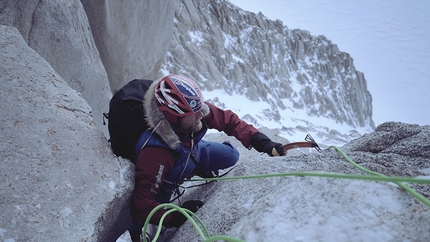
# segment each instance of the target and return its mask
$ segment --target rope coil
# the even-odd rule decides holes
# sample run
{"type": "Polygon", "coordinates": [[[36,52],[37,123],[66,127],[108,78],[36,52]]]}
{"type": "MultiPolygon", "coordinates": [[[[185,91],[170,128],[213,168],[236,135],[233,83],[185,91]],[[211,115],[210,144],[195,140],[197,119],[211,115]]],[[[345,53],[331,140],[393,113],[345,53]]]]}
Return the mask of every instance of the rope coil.
{"type": "MultiPolygon", "coordinates": [[[[167,215],[173,212],[177,211],[183,214],[191,223],[197,232],[204,242],[210,242],[214,241],[223,240],[229,242],[244,242],[244,241],[232,237],[221,235],[211,236],[209,232],[202,221],[194,213],[187,209],[178,206],[173,204],[165,203],[166,204],[161,204],[154,208],[148,216],[145,222],[144,226],[142,230],[142,234],[145,235],[147,230],[148,225],[151,218],[157,210],[165,208],[171,208],[164,213],[159,222],[156,234],[154,237],[153,241],[157,241],[157,240],[160,235],[163,222],[167,215]],[[202,230],[203,227],[203,232],[202,230]]],[[[143,236],[143,242],[147,242],[146,238],[147,237],[143,236]]]]}

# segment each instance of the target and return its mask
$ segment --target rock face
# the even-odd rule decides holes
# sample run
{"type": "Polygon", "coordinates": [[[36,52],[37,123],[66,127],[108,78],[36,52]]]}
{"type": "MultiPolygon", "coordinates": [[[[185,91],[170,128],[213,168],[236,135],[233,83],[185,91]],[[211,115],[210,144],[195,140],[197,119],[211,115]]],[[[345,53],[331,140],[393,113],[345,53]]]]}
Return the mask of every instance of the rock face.
{"type": "Polygon", "coordinates": [[[88,102],[92,110],[92,114],[98,128],[107,133],[106,127],[102,126],[102,113],[108,111],[108,105],[111,95],[111,93],[105,69],[99,57],[99,53],[95,45],[90,28],[87,17],[81,3],[77,0],[71,1],[62,0],[56,1],[44,1],[32,0],[26,1],[4,0],[0,5],[0,24],[14,26],[18,29],[27,44],[46,60],[47,60],[59,75],[88,102]]]}
{"type": "Polygon", "coordinates": [[[206,90],[220,89],[232,95],[242,94],[254,101],[264,101],[271,105],[270,114],[266,112],[263,116],[270,116],[274,121],[279,121],[280,113],[290,109],[304,109],[309,116],[321,116],[352,127],[375,127],[372,118],[372,100],[363,74],[354,68],[352,56],[339,50],[337,46],[323,36],[316,37],[303,30],[290,30],[279,21],[272,21],[260,14],[255,14],[239,9],[228,1],[208,0],[185,0],[175,2],[176,11],[175,24],[170,50],[162,66],[161,73],[180,73],[190,76],[203,83],[206,90]]]}
{"type": "Polygon", "coordinates": [[[137,78],[156,79],[159,69],[168,49],[173,29],[173,20],[174,14],[173,1],[129,1],[125,3],[121,1],[113,0],[81,0],[87,14],[93,35],[98,48],[100,52],[100,56],[108,74],[110,85],[112,90],[117,90],[130,81],[137,78]]]}
{"type": "Polygon", "coordinates": [[[133,189],[134,168],[129,161],[116,158],[112,153],[103,134],[94,124],[91,109],[83,98],[65,82],[43,58],[27,45],[15,27],[0,25],[0,98],[2,105],[0,112],[0,130],[1,134],[0,151],[1,168],[0,209],[2,213],[0,224],[0,237],[2,241],[114,241],[129,225],[128,203],[133,189]]]}
{"type": "MultiPolygon", "coordinates": [[[[248,179],[228,181],[219,181],[211,185],[186,190],[186,197],[181,199],[200,199],[205,203],[197,214],[212,235],[226,235],[247,241],[406,241],[426,241],[430,235],[430,208],[404,190],[392,183],[345,179],[339,179],[302,176],[274,177],[263,179],[248,179]]],[[[380,124],[373,132],[351,142],[341,148],[353,161],[365,168],[389,176],[420,177],[430,177],[430,148],[429,144],[430,126],[422,126],[393,122],[380,124]]],[[[286,157],[272,158],[256,155],[242,148],[239,164],[229,175],[236,176],[293,172],[308,172],[368,175],[351,165],[335,149],[325,149],[320,153],[315,153],[296,155],[291,154],[286,157]]],[[[165,229],[163,241],[202,241],[191,223],[186,223],[177,232],[165,229]]],[[[430,190],[428,185],[407,184],[429,200],[430,190]]],[[[209,138],[215,141],[221,141],[227,138],[213,133],[209,138]]]]}

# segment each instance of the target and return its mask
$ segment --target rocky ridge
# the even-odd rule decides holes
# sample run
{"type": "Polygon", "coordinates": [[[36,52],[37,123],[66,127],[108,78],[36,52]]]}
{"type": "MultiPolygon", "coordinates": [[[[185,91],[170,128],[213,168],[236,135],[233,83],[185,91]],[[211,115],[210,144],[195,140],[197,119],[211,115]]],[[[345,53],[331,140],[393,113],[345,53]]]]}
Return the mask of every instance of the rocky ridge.
{"type": "MultiPolygon", "coordinates": [[[[291,30],[280,21],[269,20],[264,15],[247,12],[236,7],[228,1],[208,0],[189,0],[175,3],[176,12],[170,49],[163,63],[161,73],[182,73],[202,82],[206,91],[221,89],[231,95],[244,94],[249,100],[267,102],[271,106],[270,110],[265,110],[265,116],[270,116],[282,126],[291,120],[280,120],[280,113],[294,109],[304,109],[309,116],[321,116],[354,128],[367,127],[374,128],[372,117],[372,98],[368,91],[364,74],[355,69],[352,57],[347,53],[340,51],[336,45],[323,36],[313,36],[303,30],[291,30]]],[[[253,119],[256,125],[264,126],[264,121],[253,119]]]]}

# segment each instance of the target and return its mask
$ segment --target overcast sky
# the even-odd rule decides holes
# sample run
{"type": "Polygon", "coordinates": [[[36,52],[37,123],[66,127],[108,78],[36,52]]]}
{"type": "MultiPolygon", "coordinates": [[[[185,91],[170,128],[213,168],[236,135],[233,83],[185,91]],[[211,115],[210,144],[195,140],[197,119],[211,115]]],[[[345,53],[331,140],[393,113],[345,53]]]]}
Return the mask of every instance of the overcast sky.
{"type": "Polygon", "coordinates": [[[234,4],[245,10],[257,13],[261,11],[267,18],[274,20],[279,19],[290,29],[299,29],[308,30],[313,35],[324,35],[334,43],[338,45],[339,49],[350,54],[354,60],[354,65],[357,70],[363,72],[367,81],[368,87],[373,99],[373,119],[377,125],[387,121],[396,121],[426,125],[430,125],[430,0],[395,0],[385,1],[363,0],[350,1],[346,0],[286,0],[229,0],[234,4]]]}

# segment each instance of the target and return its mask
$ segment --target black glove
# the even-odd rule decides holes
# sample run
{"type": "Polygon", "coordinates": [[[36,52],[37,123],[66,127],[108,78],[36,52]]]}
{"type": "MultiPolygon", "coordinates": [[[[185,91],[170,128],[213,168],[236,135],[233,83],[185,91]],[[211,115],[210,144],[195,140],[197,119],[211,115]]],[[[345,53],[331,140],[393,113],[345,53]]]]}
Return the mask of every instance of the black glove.
{"type": "MultiPolygon", "coordinates": [[[[164,226],[168,227],[179,227],[188,220],[187,219],[181,212],[177,211],[176,211],[171,213],[170,214],[171,218],[169,222],[164,226]]],[[[180,207],[185,208],[193,212],[194,214],[203,204],[203,202],[198,200],[189,200],[191,201],[187,201],[180,207]]]]}
{"type": "Polygon", "coordinates": [[[266,153],[271,156],[279,156],[286,155],[285,151],[282,148],[283,145],[279,143],[274,142],[264,134],[260,132],[255,133],[251,138],[251,144],[257,151],[266,153]]]}

